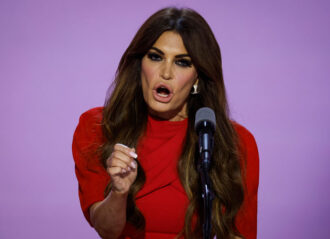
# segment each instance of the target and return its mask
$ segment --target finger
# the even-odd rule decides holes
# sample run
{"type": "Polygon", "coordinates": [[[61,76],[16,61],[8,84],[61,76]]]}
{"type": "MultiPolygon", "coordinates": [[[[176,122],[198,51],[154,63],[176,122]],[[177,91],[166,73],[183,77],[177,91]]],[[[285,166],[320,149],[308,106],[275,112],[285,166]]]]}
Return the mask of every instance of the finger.
{"type": "Polygon", "coordinates": [[[126,164],[126,168],[127,167],[134,169],[137,169],[137,165],[138,165],[136,161],[135,160],[131,158],[127,158],[126,156],[122,155],[116,153],[116,155],[115,153],[112,159],[112,161],[109,161],[109,164],[106,165],[111,166],[113,165],[113,159],[114,161],[115,159],[117,163],[117,160],[122,161],[121,162],[126,164]]]}
{"type": "Polygon", "coordinates": [[[122,152],[128,155],[128,156],[136,159],[139,156],[135,153],[135,149],[130,148],[127,146],[123,144],[118,143],[114,145],[114,149],[115,151],[117,150],[122,152]]]}
{"type": "Polygon", "coordinates": [[[115,160],[114,158],[108,166],[109,168],[116,167],[121,167],[123,169],[128,169],[126,168],[130,167],[130,165],[123,161],[119,159],[115,158],[115,160]]]}
{"type": "Polygon", "coordinates": [[[134,170],[138,169],[137,168],[137,164],[138,165],[136,161],[133,159],[130,164],[130,167],[134,170]]]}
{"type": "Polygon", "coordinates": [[[112,157],[108,159],[106,163],[107,167],[110,167],[119,166],[123,168],[128,168],[128,170],[132,169],[133,170],[137,169],[138,166],[137,161],[136,161],[133,159],[123,160],[123,158],[119,158],[119,157],[112,156],[112,157]]]}
{"type": "Polygon", "coordinates": [[[130,162],[130,158],[122,153],[114,152],[112,152],[110,156],[108,158],[106,162],[107,167],[110,167],[112,164],[113,160],[119,160],[125,162],[126,164],[130,162]]]}
{"type": "Polygon", "coordinates": [[[108,167],[117,166],[117,165],[125,168],[128,167],[136,166],[132,164],[132,161],[133,159],[129,157],[125,154],[119,151],[116,151],[112,153],[110,157],[107,161],[106,164],[108,167]],[[118,163],[118,161],[122,161],[120,162],[127,165],[126,166],[115,164],[114,166],[114,162],[118,163]]]}
{"type": "Polygon", "coordinates": [[[128,168],[129,169],[125,169],[120,167],[110,167],[112,168],[107,168],[107,171],[110,176],[114,176],[119,175],[121,176],[128,175],[131,171],[132,173],[132,169],[128,168]]]}
{"type": "MultiPolygon", "coordinates": [[[[127,155],[127,152],[125,153],[121,151],[119,151],[121,147],[128,148],[127,146],[120,144],[118,145],[117,143],[116,148],[117,150],[114,151],[107,160],[106,163],[107,167],[120,167],[128,171],[134,170],[137,169],[137,162],[129,156],[131,156],[132,155],[127,155]],[[119,161],[124,161],[120,163],[119,161]],[[125,163],[126,165],[122,164],[125,163]]],[[[135,152],[135,148],[130,149],[134,152],[135,152]]]]}
{"type": "Polygon", "coordinates": [[[108,171],[109,175],[113,176],[117,175],[121,175],[122,173],[122,168],[120,167],[110,167],[112,168],[107,168],[107,173],[108,171]]]}
{"type": "Polygon", "coordinates": [[[136,170],[130,168],[126,169],[119,167],[110,167],[112,168],[107,168],[107,170],[108,174],[112,177],[115,176],[125,176],[132,172],[132,173],[136,171],[136,170]]]}
{"type": "Polygon", "coordinates": [[[120,167],[128,172],[137,170],[138,165],[136,161],[133,159],[129,159],[128,161],[124,161],[120,158],[115,157],[112,155],[110,159],[107,160],[107,167],[120,167]]]}

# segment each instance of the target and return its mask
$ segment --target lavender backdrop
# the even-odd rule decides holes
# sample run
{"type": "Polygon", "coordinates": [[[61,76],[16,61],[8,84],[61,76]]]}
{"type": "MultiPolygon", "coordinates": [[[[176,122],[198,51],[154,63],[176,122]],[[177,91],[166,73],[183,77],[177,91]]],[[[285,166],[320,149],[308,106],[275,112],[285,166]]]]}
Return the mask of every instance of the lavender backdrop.
{"type": "Polygon", "coordinates": [[[259,146],[261,162],[259,201],[258,237],[267,239],[290,238],[327,238],[330,233],[329,179],[330,103],[329,91],[330,57],[330,3],[326,1],[287,0],[267,1],[167,1],[145,0],[141,1],[69,0],[46,1],[0,0],[0,58],[1,156],[0,179],[1,192],[0,201],[0,238],[97,238],[96,233],[89,227],[80,210],[77,192],[77,185],[71,153],[72,136],[80,114],[89,108],[103,104],[106,90],[112,80],[118,61],[138,28],[149,15],[160,8],[169,5],[188,6],[197,10],[206,18],[214,31],[222,49],[224,72],[233,118],[247,127],[254,134],[259,146]]]}

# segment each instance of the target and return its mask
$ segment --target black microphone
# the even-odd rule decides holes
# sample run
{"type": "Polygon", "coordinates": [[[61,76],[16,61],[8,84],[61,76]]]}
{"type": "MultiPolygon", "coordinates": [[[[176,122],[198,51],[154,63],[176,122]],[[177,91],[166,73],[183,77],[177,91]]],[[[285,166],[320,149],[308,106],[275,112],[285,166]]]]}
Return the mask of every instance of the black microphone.
{"type": "Polygon", "coordinates": [[[207,107],[204,107],[197,110],[195,117],[195,129],[198,136],[199,149],[200,157],[200,164],[204,169],[205,170],[209,170],[211,162],[211,158],[213,149],[214,141],[214,136],[216,121],[215,114],[213,110],[207,107]]]}

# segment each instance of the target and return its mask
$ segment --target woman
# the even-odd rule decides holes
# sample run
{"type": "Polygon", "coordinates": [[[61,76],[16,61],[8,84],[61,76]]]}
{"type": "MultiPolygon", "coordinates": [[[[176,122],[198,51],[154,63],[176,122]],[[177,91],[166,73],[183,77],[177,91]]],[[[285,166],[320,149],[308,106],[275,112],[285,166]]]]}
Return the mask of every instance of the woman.
{"type": "Polygon", "coordinates": [[[212,163],[209,174],[211,179],[215,196],[213,201],[212,224],[212,234],[220,238],[256,238],[258,173],[258,156],[256,144],[252,135],[243,127],[229,120],[224,84],[222,74],[220,49],[214,36],[206,21],[197,13],[190,9],[165,8],[152,15],[140,28],[120,61],[111,96],[107,99],[104,107],[95,108],[84,113],[75,132],[73,142],[73,151],[76,167],[81,205],[86,218],[102,238],[202,238],[203,212],[199,174],[196,167],[197,151],[197,136],[194,130],[195,113],[200,108],[205,106],[214,109],[216,116],[216,125],[212,163]]]}

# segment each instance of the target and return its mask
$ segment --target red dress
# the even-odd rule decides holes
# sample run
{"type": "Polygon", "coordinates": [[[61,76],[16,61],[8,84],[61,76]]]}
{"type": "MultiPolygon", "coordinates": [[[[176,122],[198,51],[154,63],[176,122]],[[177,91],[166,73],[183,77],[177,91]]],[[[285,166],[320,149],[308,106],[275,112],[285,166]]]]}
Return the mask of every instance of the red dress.
{"type": "MultiPolygon", "coordinates": [[[[157,121],[149,116],[146,134],[139,143],[137,149],[138,159],[145,172],[146,181],[143,187],[136,195],[136,204],[146,219],[146,225],[144,239],[173,239],[183,228],[186,208],[189,202],[185,192],[178,177],[177,168],[177,162],[181,152],[186,133],[188,120],[172,122],[168,121],[157,121]]],[[[79,185],[79,194],[81,206],[86,219],[90,222],[89,213],[89,207],[93,204],[104,199],[104,191],[110,179],[107,173],[100,163],[96,151],[104,141],[100,124],[102,119],[102,106],[90,110],[81,115],[77,128],[74,134],[72,147],[75,164],[75,170],[79,185]]],[[[246,161],[245,182],[246,186],[244,203],[237,217],[236,224],[239,230],[246,239],[256,238],[257,228],[257,197],[259,170],[259,161],[256,143],[252,134],[240,125],[235,124],[235,128],[239,136],[242,147],[242,153],[246,161]]],[[[134,238],[134,232],[127,226],[124,230],[121,238],[134,238]]]]}

